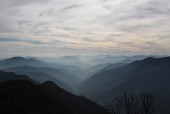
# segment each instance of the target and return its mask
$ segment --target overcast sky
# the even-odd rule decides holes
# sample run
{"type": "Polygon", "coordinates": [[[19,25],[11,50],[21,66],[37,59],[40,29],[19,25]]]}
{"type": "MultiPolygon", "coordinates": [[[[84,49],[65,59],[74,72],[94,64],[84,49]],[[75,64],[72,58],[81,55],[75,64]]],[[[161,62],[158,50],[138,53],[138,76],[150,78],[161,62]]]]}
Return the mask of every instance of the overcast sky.
{"type": "Polygon", "coordinates": [[[123,55],[152,54],[159,54],[170,55],[170,0],[0,0],[0,57],[11,56],[47,56],[68,55],[103,54],[123,55]]]}

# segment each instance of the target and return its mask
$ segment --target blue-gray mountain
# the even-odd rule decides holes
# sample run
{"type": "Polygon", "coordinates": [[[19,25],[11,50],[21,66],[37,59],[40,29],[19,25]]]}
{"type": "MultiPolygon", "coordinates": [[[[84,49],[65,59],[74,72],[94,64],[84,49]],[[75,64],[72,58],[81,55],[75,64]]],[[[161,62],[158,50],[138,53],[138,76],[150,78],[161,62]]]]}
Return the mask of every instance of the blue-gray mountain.
{"type": "Polygon", "coordinates": [[[158,100],[159,110],[164,111],[166,111],[163,113],[168,113],[169,111],[168,107],[170,106],[170,57],[158,58],[154,58],[150,57],[143,60],[133,62],[124,66],[107,70],[97,73],[93,76],[80,84],[79,87],[80,94],[84,95],[89,98],[101,104],[105,104],[111,102],[115,97],[120,95],[124,92],[135,93],[148,92],[152,92],[153,94],[156,98],[158,100]]]}
{"type": "Polygon", "coordinates": [[[43,62],[33,58],[32,58],[14,57],[12,58],[11,58],[3,60],[0,61],[0,68],[3,70],[10,72],[10,71],[14,72],[18,74],[24,75],[28,75],[29,77],[30,78],[37,81],[38,82],[42,83],[46,81],[52,81],[61,87],[71,92],[74,92],[74,86],[76,86],[82,80],[77,76],[73,74],[69,67],[69,66],[57,64],[58,63],[49,63],[43,62]],[[70,70],[67,70],[68,69],[70,70]]]}
{"type": "Polygon", "coordinates": [[[11,72],[5,72],[1,70],[0,71],[0,83],[2,83],[6,81],[13,80],[27,80],[34,81],[32,79],[25,75],[16,75],[15,73],[11,72]]]}
{"type": "Polygon", "coordinates": [[[26,76],[21,75],[17,75],[14,73],[9,73],[2,71],[0,71],[0,80],[7,78],[5,82],[3,81],[0,85],[0,113],[5,114],[101,114],[99,113],[107,114],[104,108],[101,106],[81,96],[76,96],[62,89],[56,85],[52,82],[49,82],[49,81],[39,85],[35,84],[26,76]]]}

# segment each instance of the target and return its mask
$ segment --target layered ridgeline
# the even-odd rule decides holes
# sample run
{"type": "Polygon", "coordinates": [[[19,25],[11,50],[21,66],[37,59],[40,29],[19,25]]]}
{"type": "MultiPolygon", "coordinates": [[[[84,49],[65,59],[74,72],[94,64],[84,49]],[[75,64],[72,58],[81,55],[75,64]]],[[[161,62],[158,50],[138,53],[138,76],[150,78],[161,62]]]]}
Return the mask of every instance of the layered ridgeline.
{"type": "Polygon", "coordinates": [[[21,66],[26,66],[24,65],[39,67],[43,67],[41,66],[46,67],[58,68],[62,69],[73,70],[78,69],[78,67],[69,65],[60,64],[56,62],[47,62],[39,60],[34,58],[20,57],[14,57],[6,59],[0,61],[0,66],[1,70],[3,68],[7,68],[21,66]]]}
{"type": "Polygon", "coordinates": [[[127,64],[136,60],[140,60],[149,57],[144,55],[132,56],[120,56],[108,55],[104,55],[100,54],[102,55],[86,56],[65,56],[57,58],[58,57],[37,58],[40,60],[48,62],[56,63],[62,65],[58,67],[65,66],[64,69],[71,70],[74,72],[70,72],[78,76],[83,80],[84,80],[90,77],[99,71],[106,67],[107,68],[116,67],[123,64],[127,64]],[[69,67],[70,66],[72,67],[69,67]]]}
{"type": "Polygon", "coordinates": [[[1,70],[0,71],[0,83],[1,83],[11,80],[25,80],[34,81],[32,79],[25,75],[16,75],[15,73],[11,72],[5,72],[1,70]]]}
{"type": "Polygon", "coordinates": [[[33,58],[15,57],[10,58],[6,59],[0,61],[0,69],[9,72],[14,72],[21,75],[26,75],[30,78],[40,83],[42,83],[46,81],[52,81],[59,86],[70,92],[75,93],[75,89],[78,84],[83,80],[81,79],[85,79],[103,68],[109,64],[106,62],[115,61],[113,60],[118,61],[118,58],[120,59],[119,61],[125,59],[125,57],[120,57],[114,58],[111,56],[97,56],[97,58],[101,61],[96,61],[93,56],[88,59],[82,60],[78,57],[65,57],[53,59],[51,58],[45,62],[45,60],[44,59],[36,58],[38,59],[33,58]],[[95,63],[94,66],[88,66],[87,64],[83,65],[85,61],[86,62],[89,63],[88,60],[91,63],[95,63]]]}
{"type": "Polygon", "coordinates": [[[65,70],[58,69],[47,67],[41,67],[25,66],[18,66],[20,67],[16,67],[5,69],[5,71],[10,71],[14,72],[18,74],[23,74],[27,75],[31,78],[41,83],[47,81],[52,81],[61,87],[67,90],[72,92],[74,91],[73,88],[81,81],[79,77],[76,76],[71,74],[67,74],[67,73],[63,71],[65,70]]]}
{"type": "Polygon", "coordinates": [[[83,59],[79,57],[69,56],[58,58],[41,59],[39,58],[36,59],[34,58],[14,57],[6,59],[0,61],[0,69],[6,71],[10,72],[14,72],[21,75],[26,75],[30,77],[31,79],[35,80],[40,83],[42,83],[46,81],[52,81],[58,85],[59,86],[71,92],[75,92],[75,89],[78,84],[83,80],[91,76],[97,72],[104,68],[106,69],[115,67],[123,65],[127,63],[127,61],[131,61],[135,59],[140,59],[141,57],[142,56],[136,57],[130,57],[122,56],[116,57],[107,55],[105,56],[98,55],[100,56],[84,57],[83,59]],[[119,63],[115,64],[113,63],[124,60],[123,63],[119,63]],[[91,65],[87,64],[92,64],[92,67],[91,65]],[[114,64],[109,64],[112,63],[114,64]]]}
{"type": "Polygon", "coordinates": [[[42,83],[46,81],[52,81],[56,84],[65,89],[71,92],[74,92],[74,89],[73,89],[79,82],[80,84],[81,79],[77,76],[72,73],[72,69],[74,69],[74,65],[71,69],[68,68],[72,66],[68,66],[55,63],[49,63],[43,62],[33,58],[32,58],[15,57],[11,58],[3,60],[0,61],[0,68],[6,71],[10,72],[14,72],[21,75],[26,75],[30,78],[37,81],[37,82],[42,83]]]}
{"type": "Polygon", "coordinates": [[[89,98],[99,103],[104,104],[111,102],[115,97],[120,95],[125,92],[131,93],[135,93],[137,94],[145,92],[150,92],[154,95],[158,102],[159,110],[164,111],[168,114],[168,108],[170,105],[170,57],[158,58],[154,58],[150,57],[143,60],[133,62],[129,64],[115,68],[111,69],[107,69],[97,73],[93,76],[80,84],[79,87],[80,94],[84,95],[89,98]]]}
{"type": "MultiPolygon", "coordinates": [[[[154,96],[158,103],[157,102],[159,109],[159,113],[168,113],[168,108],[170,104],[170,83],[169,85],[170,77],[170,57],[158,58],[153,58],[151,57],[141,60],[138,59],[145,58],[143,56],[139,57],[130,57],[123,60],[118,63],[114,63],[114,62],[98,64],[87,68],[83,71],[78,72],[76,71],[80,69],[74,70],[76,67],[70,68],[69,70],[70,66],[62,65],[60,69],[60,64],[54,63],[47,63],[34,59],[30,59],[17,57],[4,60],[0,61],[0,66],[2,70],[8,71],[11,75],[10,77],[6,77],[6,79],[1,75],[1,80],[7,80],[11,80],[11,76],[14,77],[15,74],[10,71],[12,71],[22,76],[21,80],[33,80],[37,84],[43,83],[46,81],[52,81],[60,87],[68,91],[73,93],[75,87],[79,95],[82,95],[90,99],[103,105],[109,103],[116,97],[122,95],[123,92],[139,94],[145,92],[151,92],[154,96]],[[81,83],[81,77],[86,70],[88,74],[96,73],[90,77],[86,80],[81,83]],[[137,59],[139,61],[134,61],[137,59]],[[74,75],[77,74],[78,76],[74,75]]],[[[5,81],[0,81],[3,82],[5,81]]]]}
{"type": "Polygon", "coordinates": [[[81,96],[76,96],[62,89],[56,85],[52,82],[49,81],[41,84],[40,85],[35,82],[26,76],[24,75],[18,75],[14,73],[10,72],[10,73],[2,71],[0,71],[0,78],[1,82],[0,87],[0,113],[5,114],[107,114],[104,108],[97,104],[81,96]]]}

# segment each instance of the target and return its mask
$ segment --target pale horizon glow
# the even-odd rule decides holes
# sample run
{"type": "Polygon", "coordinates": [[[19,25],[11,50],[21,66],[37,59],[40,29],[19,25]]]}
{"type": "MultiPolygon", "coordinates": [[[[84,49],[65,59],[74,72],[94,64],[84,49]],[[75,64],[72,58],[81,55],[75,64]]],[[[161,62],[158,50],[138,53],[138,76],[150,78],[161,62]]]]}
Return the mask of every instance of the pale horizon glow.
{"type": "Polygon", "coordinates": [[[84,0],[86,1],[78,0],[1,0],[0,3],[0,57],[15,56],[41,56],[45,57],[50,56],[75,55],[95,55],[100,54],[123,55],[170,55],[170,4],[169,0],[98,0],[84,0]]]}

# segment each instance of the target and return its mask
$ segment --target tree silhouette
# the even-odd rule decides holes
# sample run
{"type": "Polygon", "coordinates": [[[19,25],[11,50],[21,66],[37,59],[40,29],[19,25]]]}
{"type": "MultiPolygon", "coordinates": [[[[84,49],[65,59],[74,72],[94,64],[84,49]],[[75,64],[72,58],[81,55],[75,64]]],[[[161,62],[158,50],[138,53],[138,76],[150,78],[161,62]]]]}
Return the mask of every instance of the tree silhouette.
{"type": "Polygon", "coordinates": [[[150,93],[145,93],[138,95],[132,95],[134,94],[129,95],[126,93],[124,93],[124,94],[120,96],[115,98],[112,102],[112,104],[109,104],[105,106],[106,109],[109,113],[114,114],[152,114],[154,113],[156,108],[155,109],[154,99],[153,95],[150,93]]]}
{"type": "Polygon", "coordinates": [[[152,94],[150,93],[144,93],[146,94],[142,94],[140,97],[140,101],[139,105],[140,103],[140,108],[141,114],[153,114],[156,108],[156,106],[154,104],[154,98],[152,94]]]}

